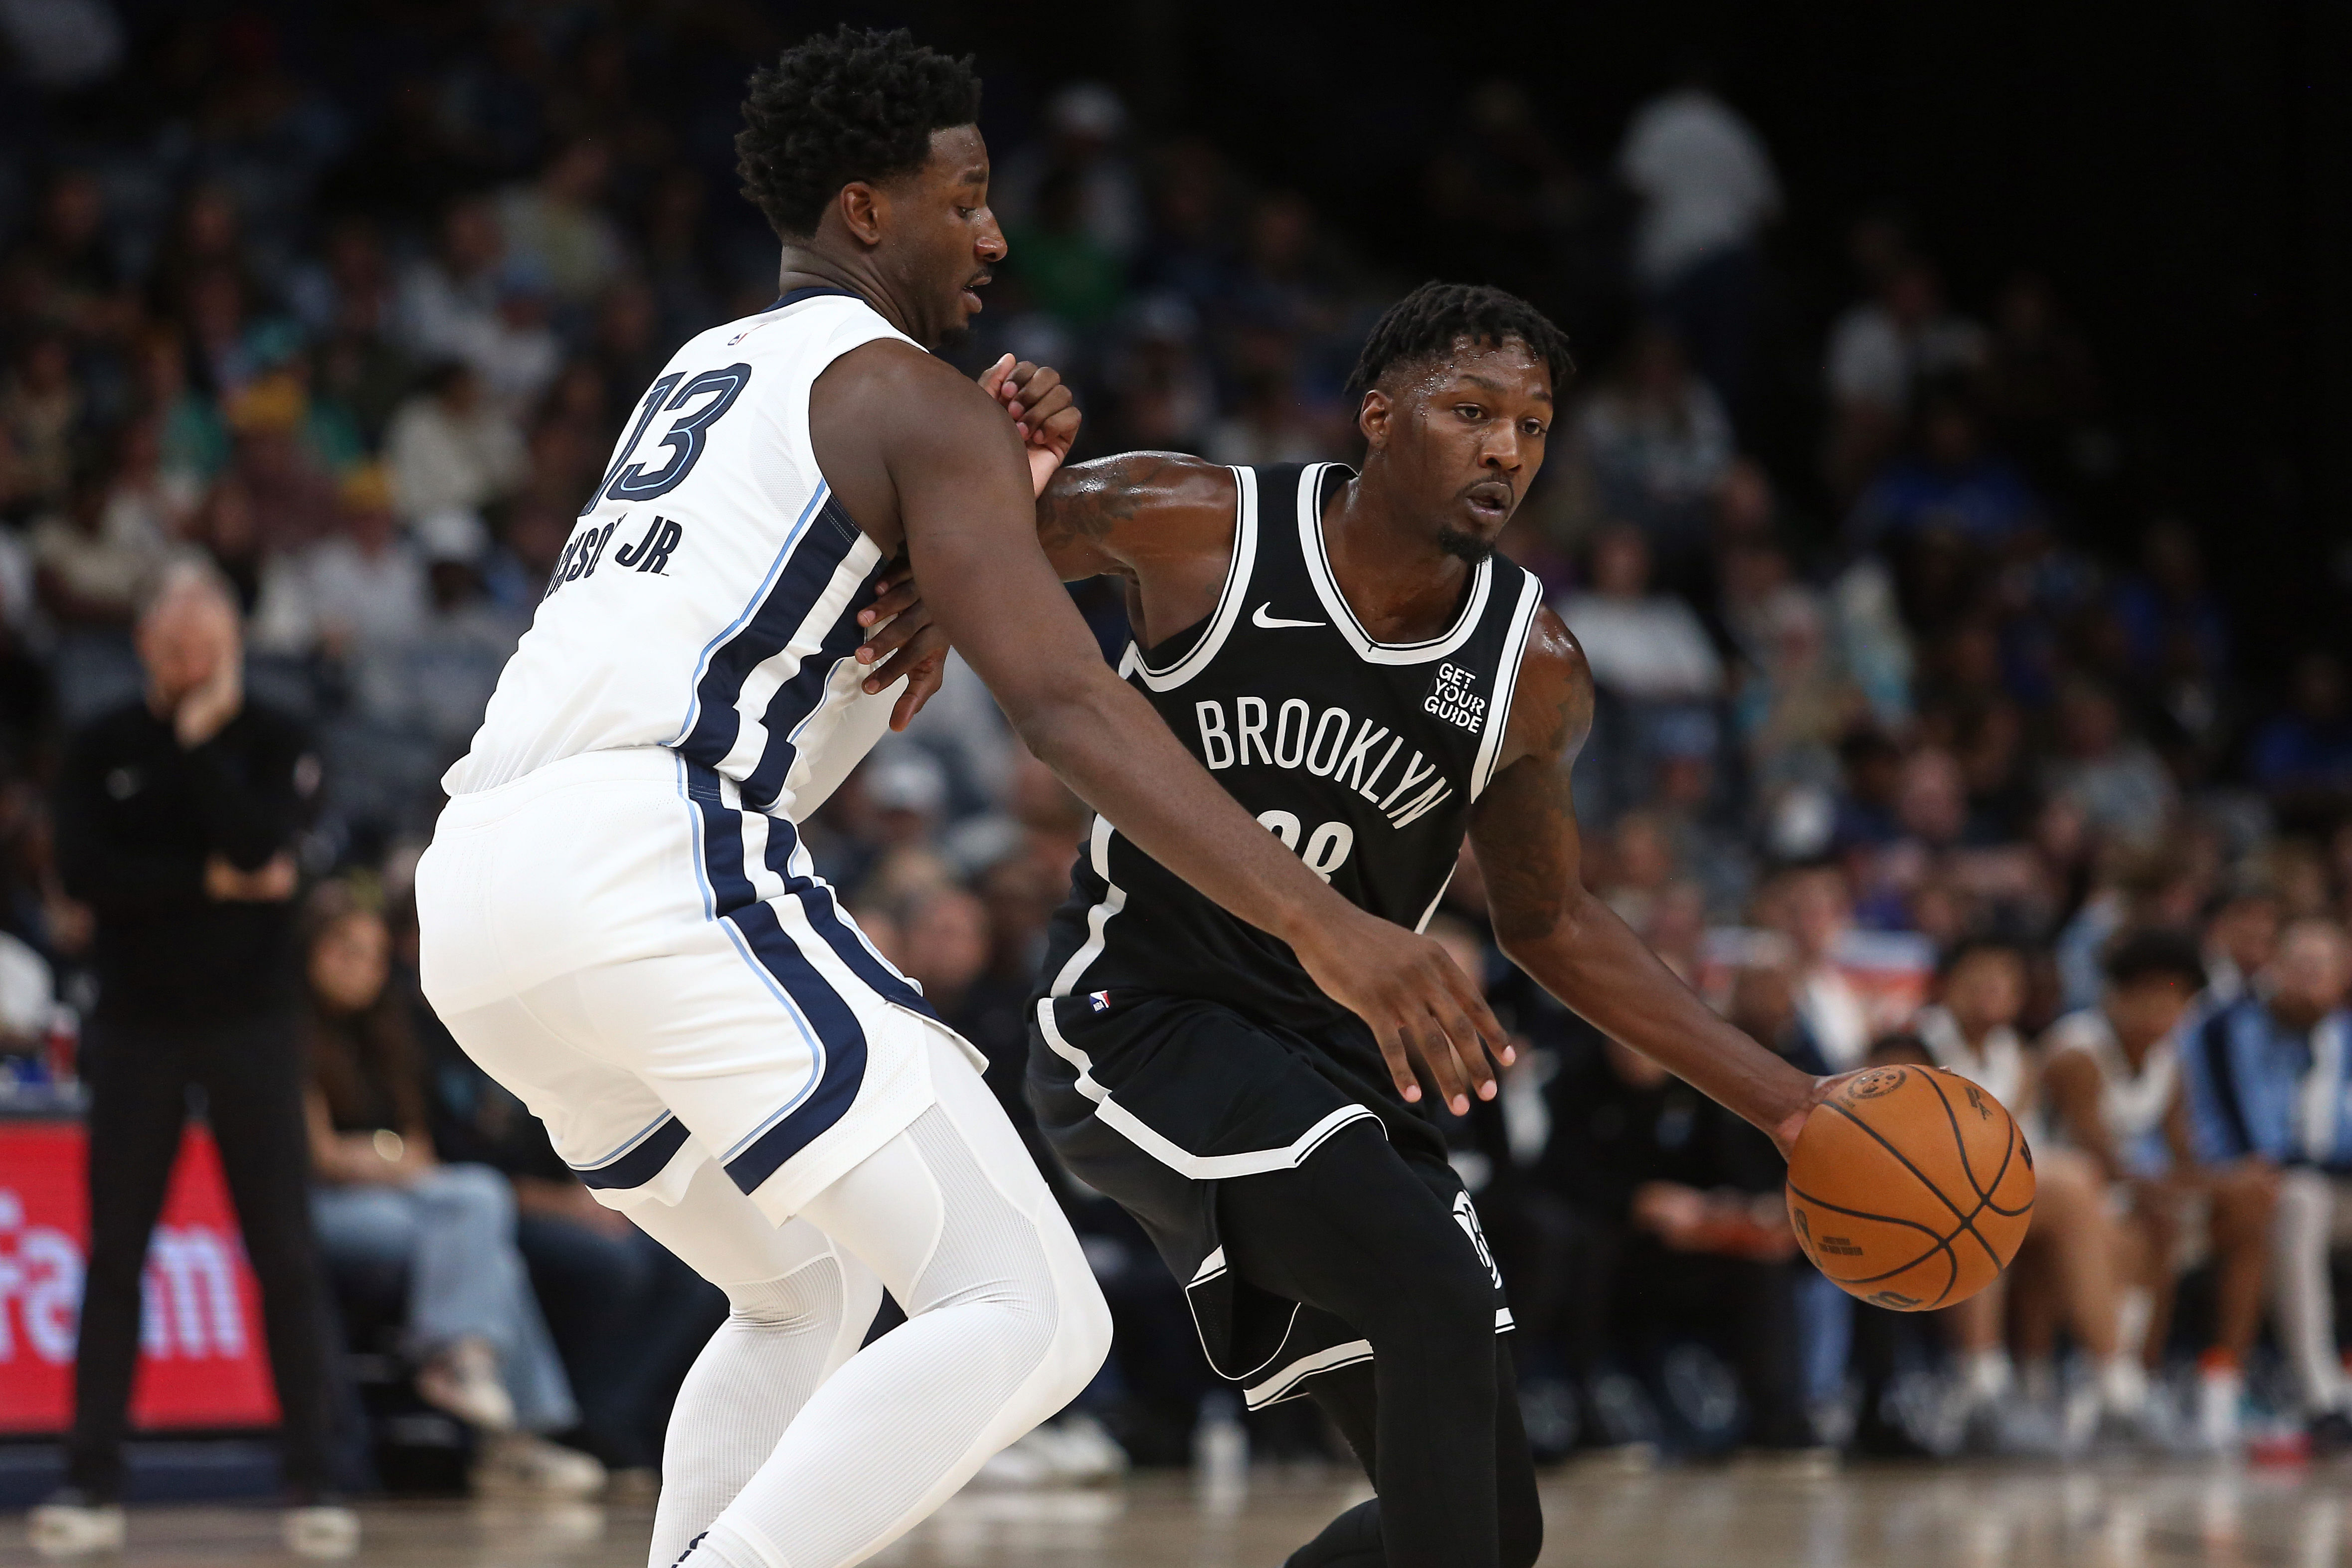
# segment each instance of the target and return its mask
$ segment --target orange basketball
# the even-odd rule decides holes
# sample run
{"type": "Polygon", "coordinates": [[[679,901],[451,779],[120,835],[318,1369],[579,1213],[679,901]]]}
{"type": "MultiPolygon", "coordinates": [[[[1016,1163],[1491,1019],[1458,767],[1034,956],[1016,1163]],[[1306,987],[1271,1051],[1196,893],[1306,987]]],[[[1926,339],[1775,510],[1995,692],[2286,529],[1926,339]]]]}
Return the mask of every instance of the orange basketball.
{"type": "Polygon", "coordinates": [[[1828,1278],[1864,1301],[1900,1311],[1926,1311],[1955,1304],[1986,1287],[2013,1258],[2030,1225],[2036,1187],[2031,1152],[2007,1109],[1981,1087],[1942,1070],[1891,1065],[1865,1071],[1846,1082],[1809,1115],[1790,1159],[1786,1195],[1794,1232],[1808,1259],[1828,1278]]]}

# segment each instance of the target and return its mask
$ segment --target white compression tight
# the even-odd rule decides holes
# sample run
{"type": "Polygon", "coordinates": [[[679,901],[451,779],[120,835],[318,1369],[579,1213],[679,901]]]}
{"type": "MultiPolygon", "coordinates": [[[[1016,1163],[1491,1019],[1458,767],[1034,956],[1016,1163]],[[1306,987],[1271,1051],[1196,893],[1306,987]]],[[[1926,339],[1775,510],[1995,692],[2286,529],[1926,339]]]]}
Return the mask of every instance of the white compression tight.
{"type": "Polygon", "coordinates": [[[688,1375],[672,1415],[649,1563],[666,1568],[688,1551],[712,1568],[835,1568],[864,1560],[939,1507],[992,1455],[1064,1406],[1097,1372],[1109,1346],[1109,1316],[1078,1245],[1017,1134],[967,1061],[942,1040],[930,1057],[938,1103],[778,1229],[711,1163],[698,1173],[679,1205],[638,1205],[631,1218],[729,1293],[733,1312],[688,1375]],[[909,1322],[859,1351],[885,1284],[907,1310],[909,1322]]]}
{"type": "Polygon", "coordinates": [[[2294,1168],[2282,1173],[2273,1226],[2272,1271],[2277,1325],[2307,1414],[2315,1415],[2345,1406],[2347,1392],[2336,1339],[2333,1291],[2329,1271],[2330,1245],[2336,1227],[2335,1187],[2326,1175],[2306,1168],[2294,1168]]]}

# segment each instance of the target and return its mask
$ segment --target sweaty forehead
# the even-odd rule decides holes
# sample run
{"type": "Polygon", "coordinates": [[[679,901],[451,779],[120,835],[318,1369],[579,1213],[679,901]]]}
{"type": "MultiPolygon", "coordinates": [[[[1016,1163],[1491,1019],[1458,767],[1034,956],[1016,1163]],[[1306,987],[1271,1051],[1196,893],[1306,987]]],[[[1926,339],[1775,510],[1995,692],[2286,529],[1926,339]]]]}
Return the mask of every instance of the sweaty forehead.
{"type": "Polygon", "coordinates": [[[930,133],[929,155],[923,171],[925,177],[952,183],[987,181],[990,168],[986,141],[976,125],[965,125],[939,129],[930,133]]]}
{"type": "Polygon", "coordinates": [[[1443,357],[1417,362],[1400,363],[1394,370],[1401,385],[1431,396],[1451,388],[1473,387],[1497,396],[1518,396],[1549,403],[1553,400],[1552,381],[1548,366],[1517,338],[1496,343],[1457,338],[1452,350],[1443,357]]]}

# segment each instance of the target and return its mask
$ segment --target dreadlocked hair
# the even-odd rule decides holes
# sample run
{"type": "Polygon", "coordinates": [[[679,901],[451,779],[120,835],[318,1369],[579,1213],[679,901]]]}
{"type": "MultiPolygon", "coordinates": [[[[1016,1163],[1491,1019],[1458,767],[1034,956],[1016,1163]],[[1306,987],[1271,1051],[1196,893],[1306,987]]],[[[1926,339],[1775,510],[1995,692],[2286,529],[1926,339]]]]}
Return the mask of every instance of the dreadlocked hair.
{"type": "Polygon", "coordinates": [[[1496,346],[1515,339],[1546,364],[1557,388],[1574,371],[1566,335],[1536,307],[1508,292],[1487,286],[1428,282],[1419,287],[1388,309],[1374,325],[1348,382],[1347,397],[1355,403],[1395,365],[1439,361],[1452,354],[1457,342],[1466,340],[1473,346],[1496,346]]]}
{"type": "Polygon", "coordinates": [[[744,127],[735,141],[743,191],[782,238],[805,238],[815,232],[827,204],[850,182],[877,183],[912,172],[927,161],[932,131],[976,122],[982,87],[970,56],[954,59],[915,43],[908,30],[860,30],[845,25],[784,50],[773,67],[753,72],[743,106],[744,127]]]}

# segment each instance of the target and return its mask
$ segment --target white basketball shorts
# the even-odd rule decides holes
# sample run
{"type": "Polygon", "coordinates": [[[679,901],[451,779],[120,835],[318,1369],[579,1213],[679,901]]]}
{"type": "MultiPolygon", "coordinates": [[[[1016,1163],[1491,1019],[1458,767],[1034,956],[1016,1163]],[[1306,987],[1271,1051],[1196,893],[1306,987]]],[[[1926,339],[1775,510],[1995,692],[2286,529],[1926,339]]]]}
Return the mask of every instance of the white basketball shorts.
{"type": "Polygon", "coordinates": [[[424,993],[466,1052],[546,1123],[560,1155],[607,1206],[624,1209],[648,1199],[676,1203],[701,1163],[713,1159],[778,1224],[904,1129],[934,1100],[925,1036],[946,1033],[979,1066],[979,1054],[937,1021],[918,988],[874,949],[814,870],[791,822],[741,808],[734,783],[660,747],[589,752],[550,764],[497,789],[453,798],[416,872],[424,993]]]}

